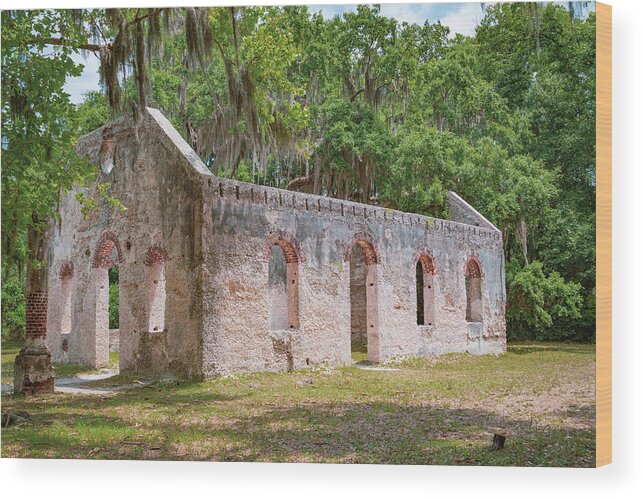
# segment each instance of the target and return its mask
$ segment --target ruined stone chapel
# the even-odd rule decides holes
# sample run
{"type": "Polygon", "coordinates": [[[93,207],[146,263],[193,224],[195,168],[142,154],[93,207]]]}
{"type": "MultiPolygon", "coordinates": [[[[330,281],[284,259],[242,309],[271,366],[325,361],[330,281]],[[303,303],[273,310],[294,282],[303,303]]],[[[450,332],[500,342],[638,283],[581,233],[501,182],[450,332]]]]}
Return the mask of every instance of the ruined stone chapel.
{"type": "Polygon", "coordinates": [[[505,271],[501,232],[455,193],[449,193],[450,221],[346,201],[224,179],[213,175],[160,111],[148,108],[136,121],[125,117],[82,138],[78,150],[100,168],[99,178],[91,188],[73,190],[62,200],[61,217],[51,228],[47,341],[53,360],[102,367],[109,363],[110,333],[108,320],[109,268],[118,265],[119,329],[110,346],[120,351],[120,371],[191,378],[207,378],[239,372],[292,370],[321,365],[338,366],[351,364],[352,350],[363,348],[372,363],[407,357],[428,357],[450,352],[499,353],[505,351],[505,271]],[[121,201],[124,211],[95,195],[99,184],[109,183],[109,195],[121,201]],[[96,198],[100,206],[84,217],[77,193],[96,198]]]}

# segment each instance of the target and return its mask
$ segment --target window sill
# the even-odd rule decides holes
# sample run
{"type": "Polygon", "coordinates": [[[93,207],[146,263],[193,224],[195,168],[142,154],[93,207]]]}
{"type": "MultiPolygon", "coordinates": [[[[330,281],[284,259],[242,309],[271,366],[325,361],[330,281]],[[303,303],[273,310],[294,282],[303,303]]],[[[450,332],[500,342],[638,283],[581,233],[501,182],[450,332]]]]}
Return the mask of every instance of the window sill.
{"type": "Polygon", "coordinates": [[[468,320],[467,324],[468,334],[468,338],[473,339],[478,339],[482,337],[483,333],[483,322],[469,322],[468,320]]]}
{"type": "Polygon", "coordinates": [[[417,325],[417,330],[420,334],[430,336],[435,330],[435,326],[433,325],[417,325]]]}

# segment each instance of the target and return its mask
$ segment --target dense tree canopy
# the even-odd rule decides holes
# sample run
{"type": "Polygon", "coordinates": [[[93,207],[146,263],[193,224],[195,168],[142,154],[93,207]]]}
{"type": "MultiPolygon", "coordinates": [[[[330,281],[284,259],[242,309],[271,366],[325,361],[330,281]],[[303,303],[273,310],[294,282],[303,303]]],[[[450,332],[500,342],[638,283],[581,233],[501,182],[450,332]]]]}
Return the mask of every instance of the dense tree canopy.
{"type": "Polygon", "coordinates": [[[161,108],[216,175],[393,207],[434,216],[447,216],[446,191],[454,189],[502,230],[507,263],[508,337],[593,341],[595,313],[595,16],[581,18],[560,5],[533,3],[489,4],[474,37],[452,36],[442,23],[407,24],[382,15],[378,6],[363,6],[329,20],[303,6],[275,7],[98,10],[73,14],[50,11],[3,19],[2,79],[20,78],[20,83],[3,85],[3,242],[12,259],[3,259],[4,268],[19,267],[15,249],[22,225],[11,220],[34,211],[14,201],[20,191],[48,206],[55,206],[55,191],[39,194],[38,185],[27,179],[61,174],[45,165],[54,158],[58,169],[70,160],[74,134],[90,131],[113,116],[146,104],[161,108]],[[79,73],[68,54],[81,48],[100,54],[105,94],[89,93],[85,102],[74,109],[61,89],[65,76],[79,73]],[[21,154],[24,126],[50,139],[52,148],[21,154]],[[58,48],[53,57],[43,55],[46,39],[58,48]],[[28,73],[15,70],[25,58],[34,61],[28,73]],[[23,113],[27,105],[44,105],[43,112],[23,113]],[[12,119],[5,123],[5,105],[12,119]]]}

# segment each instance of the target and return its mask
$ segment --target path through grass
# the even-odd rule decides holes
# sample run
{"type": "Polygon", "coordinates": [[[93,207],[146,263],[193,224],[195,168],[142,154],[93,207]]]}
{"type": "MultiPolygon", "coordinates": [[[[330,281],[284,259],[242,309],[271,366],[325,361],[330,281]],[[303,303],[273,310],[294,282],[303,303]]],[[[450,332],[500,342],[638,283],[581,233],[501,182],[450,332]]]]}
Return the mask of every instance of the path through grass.
{"type": "MultiPolygon", "coordinates": [[[[13,383],[13,377],[14,359],[19,352],[22,344],[12,342],[2,343],[1,352],[1,380],[2,384],[9,384],[13,383]]],[[[71,377],[81,373],[97,372],[91,370],[86,367],[72,364],[54,363],[55,372],[57,378],[67,377],[71,377]]],[[[109,352],[110,369],[118,366],[119,356],[118,352],[109,352]]]]}

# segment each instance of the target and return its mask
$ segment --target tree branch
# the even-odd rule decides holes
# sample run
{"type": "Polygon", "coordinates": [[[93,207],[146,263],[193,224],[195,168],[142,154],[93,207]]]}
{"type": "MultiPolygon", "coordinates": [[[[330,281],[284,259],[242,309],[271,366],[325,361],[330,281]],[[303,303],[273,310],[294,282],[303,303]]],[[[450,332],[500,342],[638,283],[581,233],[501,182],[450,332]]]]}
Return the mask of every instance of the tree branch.
{"type": "Polygon", "coordinates": [[[28,41],[26,45],[31,45],[39,43],[43,43],[47,45],[63,46],[98,52],[102,50],[111,50],[112,46],[112,43],[102,44],[90,44],[92,43],[76,45],[64,38],[35,38],[28,41]]]}
{"type": "Polygon", "coordinates": [[[147,18],[159,15],[162,11],[166,10],[166,8],[157,8],[152,11],[142,16],[138,17],[138,12],[137,10],[137,15],[135,21],[136,22],[138,22],[147,18]]]}
{"type": "Polygon", "coordinates": [[[350,102],[353,102],[357,96],[358,96],[362,93],[363,93],[365,89],[363,88],[359,90],[350,98],[350,102]]]}

